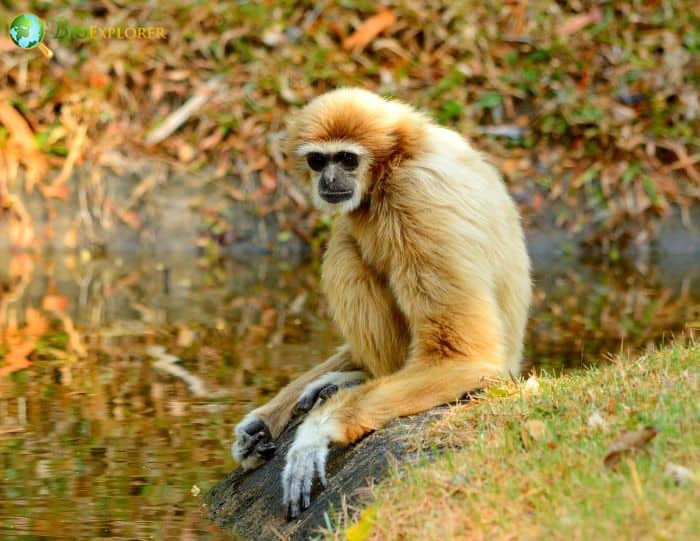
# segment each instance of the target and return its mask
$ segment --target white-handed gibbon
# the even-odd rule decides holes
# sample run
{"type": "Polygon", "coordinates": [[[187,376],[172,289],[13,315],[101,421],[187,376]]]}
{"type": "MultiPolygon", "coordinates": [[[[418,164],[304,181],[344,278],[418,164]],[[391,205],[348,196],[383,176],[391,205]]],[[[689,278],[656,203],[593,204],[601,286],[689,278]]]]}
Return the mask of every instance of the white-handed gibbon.
{"type": "Polygon", "coordinates": [[[341,389],[311,411],[298,429],[283,471],[284,505],[292,518],[309,505],[312,482],[317,476],[325,486],[325,465],[329,444],[350,444],[396,417],[411,415],[454,400],[484,385],[487,378],[519,372],[525,327],[531,298],[530,265],[518,212],[496,169],[458,133],[442,127],[408,105],[359,89],[338,89],[314,99],[290,121],[287,148],[298,174],[311,183],[314,203],[322,210],[340,212],[334,223],[322,267],[322,285],[334,320],[346,341],[338,352],[285,387],[273,400],[248,414],[234,430],[233,456],[246,468],[256,467],[274,453],[274,441],[288,423],[295,409],[309,410],[328,389],[341,389]]]}

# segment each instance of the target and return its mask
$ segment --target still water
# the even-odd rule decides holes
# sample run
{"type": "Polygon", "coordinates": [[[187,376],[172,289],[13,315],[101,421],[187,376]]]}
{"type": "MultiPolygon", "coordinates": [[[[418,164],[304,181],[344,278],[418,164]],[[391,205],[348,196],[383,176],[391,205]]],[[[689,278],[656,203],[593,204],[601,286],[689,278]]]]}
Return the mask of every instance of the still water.
{"type": "MultiPolygon", "coordinates": [[[[340,341],[326,318],[326,306],[318,294],[318,269],[310,265],[294,266],[270,260],[207,263],[188,257],[155,260],[151,257],[92,259],[88,254],[37,257],[19,253],[0,260],[0,539],[230,539],[206,520],[201,495],[235,466],[228,451],[231,427],[252,405],[264,401],[291,378],[331,352],[340,341]]],[[[535,295],[526,351],[531,367],[555,372],[604,361],[613,352],[643,349],[656,342],[688,336],[700,323],[700,262],[697,256],[682,256],[651,262],[599,264],[563,259],[540,261],[535,268],[535,295]]]]}

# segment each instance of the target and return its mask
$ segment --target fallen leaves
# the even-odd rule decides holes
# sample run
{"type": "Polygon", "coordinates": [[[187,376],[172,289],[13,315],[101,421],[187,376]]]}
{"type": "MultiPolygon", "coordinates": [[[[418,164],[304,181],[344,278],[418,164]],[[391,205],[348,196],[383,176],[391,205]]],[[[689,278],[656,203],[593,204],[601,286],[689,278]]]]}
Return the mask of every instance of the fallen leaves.
{"type": "Polygon", "coordinates": [[[604,459],[604,465],[609,468],[616,466],[624,456],[634,451],[644,448],[648,443],[652,441],[657,434],[657,430],[650,425],[639,430],[627,432],[611,442],[608,447],[604,459]]]}
{"type": "Polygon", "coordinates": [[[25,188],[27,192],[31,192],[34,186],[42,180],[46,174],[49,166],[46,158],[40,151],[34,137],[34,133],[25,119],[15,108],[0,100],[0,123],[6,128],[10,135],[10,140],[6,150],[8,160],[17,161],[23,164],[26,171],[25,188]]]}
{"type": "Polygon", "coordinates": [[[393,12],[387,9],[382,9],[378,14],[366,19],[360,27],[347,38],[343,42],[343,48],[346,50],[362,50],[376,37],[381,33],[393,25],[396,21],[396,17],[393,12]]]}
{"type": "MultiPolygon", "coordinates": [[[[7,82],[0,93],[0,199],[23,196],[2,186],[21,179],[27,192],[37,187],[45,198],[73,201],[68,175],[86,161],[96,170],[111,168],[117,153],[123,163],[145,156],[197,174],[211,166],[218,186],[235,198],[269,207],[271,199],[280,202],[276,210],[303,240],[324,235],[318,229],[319,213],[307,210],[302,183],[279,175],[285,161],[275,153],[289,113],[318,93],[337,86],[358,85],[397,96],[443,118],[446,124],[476,138],[478,146],[497,156],[511,184],[524,196],[518,202],[536,219],[561,204],[557,225],[607,252],[629,242],[649,242],[674,203],[685,212],[698,200],[698,190],[686,188],[686,179],[699,183],[698,152],[690,134],[697,132],[698,100],[690,73],[696,66],[693,43],[660,28],[688,26],[689,11],[659,10],[652,4],[583,7],[567,3],[527,7],[525,2],[511,2],[494,11],[486,4],[417,1],[378,8],[371,16],[356,3],[331,2],[312,6],[296,2],[291,10],[255,10],[243,17],[236,7],[221,13],[193,7],[120,8],[120,18],[170,20],[167,51],[148,39],[131,42],[123,51],[117,41],[83,56],[65,47],[59,64],[16,63],[21,54],[7,37],[0,38],[0,50],[14,51],[0,58],[7,82]],[[569,189],[565,180],[595,166],[600,165],[577,190],[569,189]],[[627,184],[618,163],[636,167],[627,184]],[[56,168],[59,182],[44,184],[43,177],[56,168]],[[577,89],[573,95],[557,100],[561,88],[577,89]],[[201,22],[214,20],[226,25],[227,31],[201,22]],[[260,156],[274,156],[269,171],[260,156]],[[669,82],[658,99],[658,81],[669,82]],[[639,69],[628,59],[640,59],[645,69],[639,69]]],[[[15,218],[13,245],[32,246],[49,237],[15,218]]],[[[97,215],[95,228],[113,223],[101,197],[89,198],[81,216],[97,215]]],[[[137,216],[125,212],[120,219],[134,229],[142,230],[137,216]]],[[[92,186],[97,194],[107,191],[102,178],[92,186]]],[[[98,25],[108,15],[95,15],[98,25]]],[[[48,19],[58,12],[47,8],[48,19]]]]}

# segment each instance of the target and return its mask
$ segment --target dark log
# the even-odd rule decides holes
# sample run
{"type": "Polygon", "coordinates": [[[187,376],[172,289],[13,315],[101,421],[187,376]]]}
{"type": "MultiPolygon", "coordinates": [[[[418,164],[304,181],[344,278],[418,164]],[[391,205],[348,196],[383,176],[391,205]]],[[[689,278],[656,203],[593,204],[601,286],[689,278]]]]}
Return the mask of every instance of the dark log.
{"type": "Polygon", "coordinates": [[[351,509],[369,496],[368,487],[385,477],[392,465],[411,463],[426,454],[420,450],[420,434],[428,424],[446,412],[448,408],[443,406],[415,416],[398,419],[352,446],[332,449],[327,464],[328,487],[324,489],[316,484],[311,505],[297,520],[287,521],[282,506],[281,475],[286,454],[300,420],[295,421],[279,439],[276,454],[271,460],[255,470],[246,472],[238,468],[208,492],[205,498],[210,519],[223,529],[231,531],[248,540],[269,540],[280,539],[303,540],[316,538],[321,530],[336,526],[337,515],[344,506],[351,509]]]}

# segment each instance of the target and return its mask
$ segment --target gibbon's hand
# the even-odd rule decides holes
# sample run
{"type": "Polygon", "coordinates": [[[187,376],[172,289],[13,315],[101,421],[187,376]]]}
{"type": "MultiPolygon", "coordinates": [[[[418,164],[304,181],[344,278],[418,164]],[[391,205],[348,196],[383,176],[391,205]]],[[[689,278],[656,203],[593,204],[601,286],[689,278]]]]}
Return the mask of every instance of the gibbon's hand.
{"type": "Polygon", "coordinates": [[[299,516],[300,512],[309,507],[311,499],[311,492],[314,479],[317,475],[323,487],[327,486],[325,474],[326,461],[329,449],[330,439],[329,432],[322,419],[317,418],[309,418],[299,427],[294,441],[287,454],[286,463],[282,476],[283,492],[283,504],[288,519],[293,519],[299,516]]]}
{"type": "Polygon", "coordinates": [[[232,455],[241,465],[243,469],[248,470],[256,468],[274,456],[276,445],[273,440],[268,426],[252,411],[235,427],[234,432],[235,440],[232,446],[232,455]]]}

